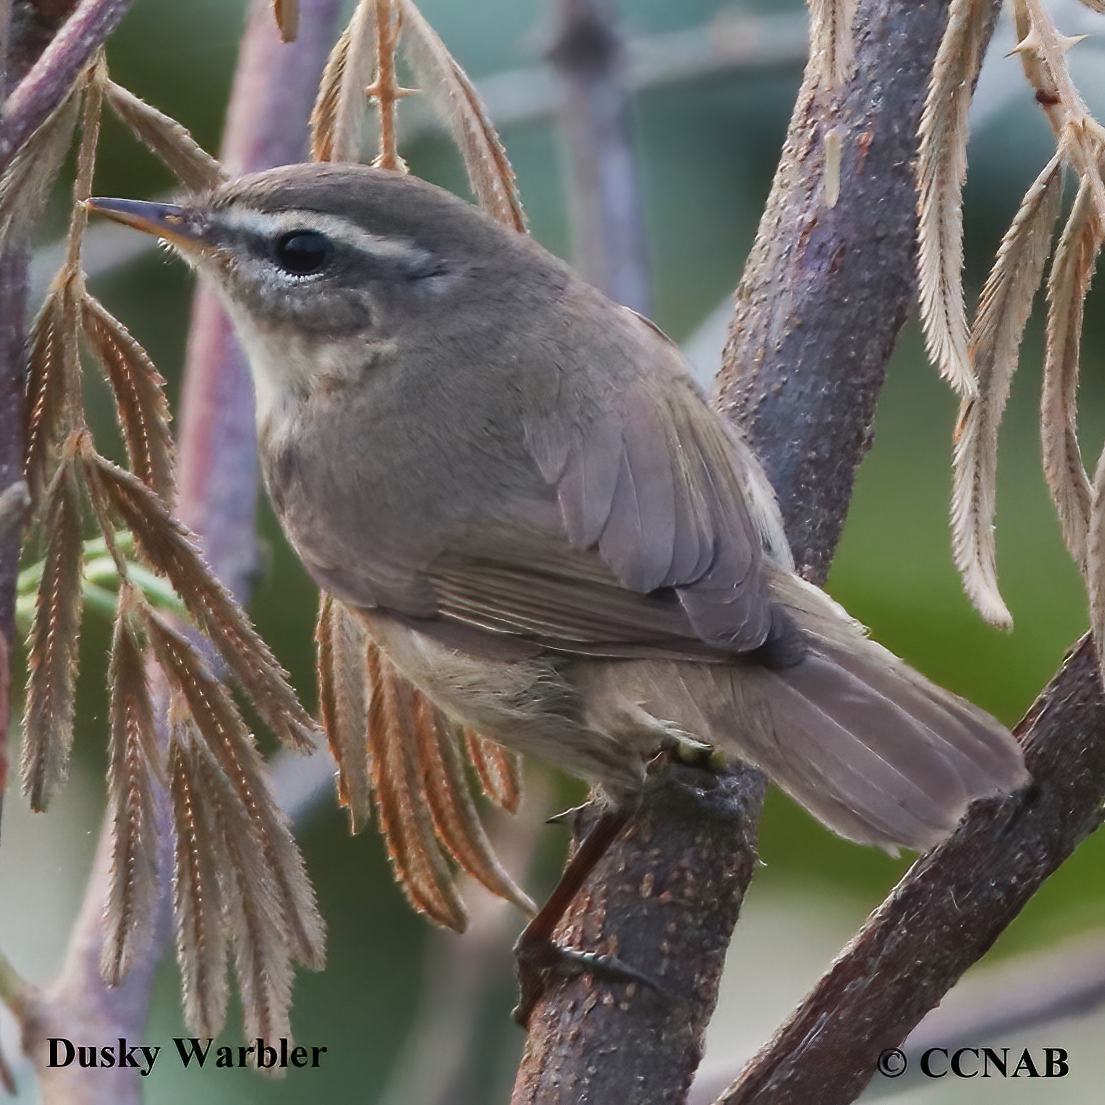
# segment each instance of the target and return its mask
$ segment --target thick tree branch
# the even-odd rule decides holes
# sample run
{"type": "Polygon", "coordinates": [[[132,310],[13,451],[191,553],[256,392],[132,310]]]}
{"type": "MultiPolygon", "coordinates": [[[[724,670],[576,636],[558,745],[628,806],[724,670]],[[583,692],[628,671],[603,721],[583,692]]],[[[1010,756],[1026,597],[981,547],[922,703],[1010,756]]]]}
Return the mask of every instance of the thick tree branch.
{"type": "MultiPolygon", "coordinates": [[[[823,582],[847,509],[856,470],[870,444],[875,403],[889,356],[913,301],[915,198],[912,168],[919,117],[947,6],[895,0],[866,0],[856,13],[856,75],[837,91],[824,90],[808,77],[797,103],[771,196],[738,293],[736,314],[719,387],[721,407],[743,428],[776,485],[796,559],[809,578],[823,582]],[[835,128],[844,150],[836,205],[825,205],[824,135],[835,128]]],[[[647,1084],[639,1082],[635,1056],[591,1035],[577,1007],[580,982],[571,982],[549,989],[534,1016],[515,1102],[603,1101],[610,1098],[590,1091],[595,1070],[619,1088],[619,1102],[685,1101],[684,1070],[678,1065],[650,1068],[647,1084]],[[533,1081],[532,1067],[542,1069],[541,1091],[518,1096],[533,1081]],[[577,1098],[559,1097],[558,1084],[584,1088],[577,1098]]],[[[603,902],[600,935],[639,971],[659,975],[669,958],[694,964],[699,953],[691,926],[674,929],[654,944],[646,944],[636,908],[619,913],[609,904],[642,879],[639,865],[647,859],[661,872],[672,856],[663,842],[642,857],[637,839],[623,837],[615,844],[586,896],[603,902]],[[635,884],[622,876],[632,869],[635,884]]],[[[738,838],[694,858],[695,870],[702,888],[723,883],[722,866],[751,870],[756,832],[744,821],[738,838]]],[[[622,1004],[626,1039],[653,1040],[661,1019],[655,1003],[639,998],[622,1004]]],[[[656,830],[655,841],[664,842],[687,828],[676,817],[656,830]]],[[[726,933],[732,929],[741,894],[730,897],[726,933]]],[[[703,894],[695,908],[708,911],[717,903],[703,894]]],[[[705,1022],[713,1008],[707,1004],[692,1016],[705,1022]]],[[[595,982],[596,992],[625,994],[595,982]]],[[[848,1029],[860,1032],[867,1021],[862,1017],[848,1029]]]]}
{"type": "Polygon", "coordinates": [[[683,1101],[701,1057],[703,1035],[716,1001],[717,987],[732,931],[755,863],[755,835],[764,793],[763,776],[744,767],[719,774],[673,764],[648,783],[638,812],[614,846],[607,850],[556,932],[560,946],[611,955],[650,977],[659,989],[597,974],[569,974],[539,1000],[529,1020],[527,1045],[511,1105],[574,1105],[606,1103],[658,1105],[683,1101]]]}

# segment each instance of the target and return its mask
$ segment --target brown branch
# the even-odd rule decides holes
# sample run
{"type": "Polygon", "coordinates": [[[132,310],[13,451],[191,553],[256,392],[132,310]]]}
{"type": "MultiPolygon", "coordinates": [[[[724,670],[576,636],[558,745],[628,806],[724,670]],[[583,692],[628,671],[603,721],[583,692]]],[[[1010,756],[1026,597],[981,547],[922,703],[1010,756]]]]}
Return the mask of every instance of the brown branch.
{"type": "Polygon", "coordinates": [[[701,1057],[704,1031],[716,1001],[718,982],[732,930],[755,862],[755,835],[764,793],[763,776],[745,767],[717,774],[674,764],[648,784],[640,809],[620,839],[603,856],[555,934],[560,946],[611,955],[648,976],[654,985],[606,979],[601,973],[569,974],[540,997],[529,1020],[527,1045],[511,1105],[574,1105],[578,1102],[658,1103],[683,1101],[701,1057]]]}
{"type": "MultiPolygon", "coordinates": [[[[865,0],[857,10],[856,76],[835,92],[816,91],[808,78],[798,99],[772,193],[737,296],[737,308],[720,384],[721,405],[743,428],[775,483],[797,560],[810,579],[823,581],[850,501],[855,470],[870,444],[875,403],[892,348],[913,301],[915,191],[912,173],[918,121],[947,10],[941,5],[919,5],[903,0],[865,0]],[[824,132],[835,127],[845,143],[836,205],[825,205],[824,132]]],[[[580,980],[549,990],[535,1015],[515,1101],[550,1103],[578,1099],[559,1096],[559,1086],[591,1087],[590,1078],[607,1078],[624,1104],[685,1101],[685,1068],[679,1064],[649,1066],[645,1083],[633,1041],[655,1045],[663,1033],[664,1015],[644,994],[622,1004],[629,1010],[618,1030],[631,1046],[609,1050],[609,1038],[592,1036],[590,1007],[579,1017],[580,980]]],[[[674,852],[676,834],[688,831],[681,818],[671,818],[656,835],[664,843],[642,855],[636,840],[621,838],[603,863],[609,885],[596,877],[581,909],[593,904],[602,936],[615,943],[619,956],[649,976],[660,976],[669,955],[682,963],[700,963],[693,924],[678,927],[650,946],[643,940],[640,901],[620,912],[613,904],[632,886],[620,873],[632,870],[639,886],[643,861],[662,871],[674,852]]],[[[719,871],[727,865],[751,869],[755,830],[745,822],[741,836],[693,858],[700,889],[725,884],[719,871]]],[[[713,1008],[707,1001],[682,1017],[703,1024],[713,1008]]],[[[842,1032],[863,1035],[864,1018],[838,1021],[842,1032]]],[[[794,1061],[824,1088],[824,1067],[794,1061]]],[[[736,918],[740,895],[733,895],[725,922],[726,938],[736,918]]],[[[718,903],[704,892],[690,909],[711,910],[718,903]]],[[[594,985],[596,993],[625,995],[625,988],[594,985]]],[[[586,1100],[613,1100],[597,1092],[586,1100]]],[[[799,1101],[822,1100],[815,1092],[799,1101]]]]}
{"type": "Polygon", "coordinates": [[[945,5],[918,5],[905,0],[869,0],[859,6],[856,23],[858,75],[839,89],[828,93],[808,75],[801,90],[771,194],[736,297],[736,308],[718,387],[718,401],[756,450],[776,491],[800,574],[816,583],[824,582],[847,513],[855,471],[873,440],[874,409],[889,356],[914,299],[915,184],[913,167],[921,108],[946,14],[945,5]],[[825,206],[825,134],[832,127],[843,137],[838,203],[825,206]]]}
{"type": "MultiPolygon", "coordinates": [[[[866,345],[890,345],[909,301],[910,271],[888,250],[895,242],[908,252],[913,224],[909,150],[895,136],[915,133],[891,80],[913,62],[899,54],[886,59],[880,102],[896,111],[868,129],[852,125],[844,132],[872,136],[861,160],[893,183],[883,199],[851,175],[841,181],[842,208],[818,212],[816,125],[793,128],[758,243],[738,297],[738,316],[727,353],[730,374],[722,389],[723,400],[758,446],[775,483],[800,561],[810,578],[823,579],[849,496],[854,468],[870,443],[871,418],[884,364],[866,345]],[[806,292],[829,269],[851,276],[827,299],[806,292]],[[802,293],[787,298],[770,278],[773,269],[802,293]],[[770,392],[779,357],[784,359],[787,387],[770,392]]],[[[916,864],[796,1013],[746,1069],[722,1102],[850,1102],[872,1076],[880,1050],[896,1045],[993,941],[1046,879],[1100,823],[1105,774],[1105,706],[1091,646],[1084,639],[1018,728],[1036,785],[1005,801],[976,804],[955,836],[916,864]]],[[[867,43],[891,41],[934,45],[940,22],[913,5],[890,4],[877,22],[861,10],[867,43]]],[[[804,98],[812,110],[817,101],[806,89],[804,98]]]]}
{"type": "Polygon", "coordinates": [[[616,0],[559,0],[555,7],[558,24],[556,40],[546,53],[561,78],[562,97],[559,114],[561,132],[567,153],[574,265],[583,277],[617,301],[648,314],[651,299],[643,208],[636,160],[631,144],[625,48],[616,26],[616,0]]]}

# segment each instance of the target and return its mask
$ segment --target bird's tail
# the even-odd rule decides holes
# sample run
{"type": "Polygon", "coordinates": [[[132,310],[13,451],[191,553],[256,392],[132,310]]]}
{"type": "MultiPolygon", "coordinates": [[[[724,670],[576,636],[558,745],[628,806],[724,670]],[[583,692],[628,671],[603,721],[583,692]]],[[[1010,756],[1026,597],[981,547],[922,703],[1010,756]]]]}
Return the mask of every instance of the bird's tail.
{"type": "Polygon", "coordinates": [[[775,596],[805,636],[805,654],[799,662],[775,666],[749,665],[731,673],[737,709],[724,734],[815,816],[846,838],[894,850],[897,845],[926,850],[954,830],[971,799],[1008,793],[1029,781],[1019,746],[1008,730],[988,714],[963,699],[936,686],[866,636],[862,627],[821,591],[788,574],[776,581],[775,596]]]}

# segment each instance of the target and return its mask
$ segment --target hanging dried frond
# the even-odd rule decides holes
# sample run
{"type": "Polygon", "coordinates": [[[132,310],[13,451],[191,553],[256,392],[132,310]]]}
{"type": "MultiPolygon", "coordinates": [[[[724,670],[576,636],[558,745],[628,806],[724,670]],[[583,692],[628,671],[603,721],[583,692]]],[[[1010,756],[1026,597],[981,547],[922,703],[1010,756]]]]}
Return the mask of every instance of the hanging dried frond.
{"type": "Polygon", "coordinates": [[[313,748],[317,727],[303,708],[271,651],[258,635],[239,605],[204,563],[192,534],[170,514],[164,502],[135,477],[95,454],[86,457],[87,478],[95,503],[130,529],[143,560],[155,571],[167,577],[201,630],[210,638],[222,658],[268,726],[286,745],[302,752],[313,748]]]}
{"type": "Polygon", "coordinates": [[[365,91],[371,80],[376,59],[375,0],[360,0],[349,23],[331,53],[323,73],[310,121],[310,156],[312,161],[333,162],[358,161],[360,156],[362,128],[367,107],[365,91]]]}
{"type": "Polygon", "coordinates": [[[72,139],[80,106],[80,93],[75,86],[73,91],[64,99],[16,152],[0,180],[0,251],[7,252],[13,244],[28,241],[47,200],[72,139]]]}
{"type": "Polygon", "coordinates": [[[1086,581],[1090,610],[1090,625],[1098,660],[1099,675],[1105,682],[1105,665],[1100,660],[1105,654],[1105,450],[1103,450],[1097,465],[1093,485],[1087,547],[1086,581]]]}
{"type": "Polygon", "coordinates": [[[297,38],[299,18],[299,5],[298,0],[272,0],[274,17],[277,23],[281,36],[281,40],[285,43],[293,42],[297,38]]]}
{"type": "MultiPolygon", "coordinates": [[[[258,863],[259,856],[249,833],[248,811],[241,804],[227,801],[228,793],[226,782],[210,759],[201,755],[199,759],[204,788],[219,796],[212,805],[228,864],[221,873],[225,885],[226,915],[233,938],[235,969],[243,1011],[246,1038],[262,1036],[271,1039],[289,1036],[291,995],[294,976],[291,951],[280,923],[279,901],[267,872],[258,863]]],[[[322,966],[321,944],[318,957],[311,965],[318,969],[322,966]]]]}
{"type": "Polygon", "coordinates": [[[115,396],[118,420],[126,445],[131,468],[135,475],[168,504],[174,498],[173,445],[169,425],[170,409],[164,390],[165,382],[144,349],[117,319],[94,297],[85,294],[81,302],[81,322],[86,339],[103,369],[115,396]]]}
{"type": "Polygon", "coordinates": [[[21,767],[24,793],[28,795],[33,810],[44,810],[53,794],[67,779],[69,752],[72,744],[75,691],[81,616],[81,577],[82,543],[80,491],[76,466],[68,461],[60,466],[45,496],[43,528],[47,536],[47,548],[36,603],[35,615],[28,641],[28,679],[23,727],[24,731],[21,767]]]}
{"type": "Polygon", "coordinates": [[[470,184],[481,207],[499,221],[519,231],[526,230],[526,222],[512,168],[494,126],[471,81],[450,54],[441,40],[411,0],[399,0],[403,19],[402,40],[406,56],[422,89],[444,108],[445,120],[464,162],[470,184]]]}
{"type": "Polygon", "coordinates": [[[1060,210],[1062,186],[1060,157],[1057,153],[1030,187],[998,251],[996,261],[984,287],[971,335],[971,354],[979,393],[963,399],[956,434],[952,511],[953,551],[967,593],[982,616],[995,625],[1011,629],[1012,621],[997,586],[993,524],[995,510],[998,430],[1009,392],[1023,333],[1049,252],[1054,225],[1060,210]]]}
{"type": "Polygon", "coordinates": [[[817,72],[819,84],[829,89],[837,88],[851,76],[855,62],[853,33],[852,29],[855,15],[855,0],[809,0],[810,18],[810,66],[817,72]]]}
{"type": "Polygon", "coordinates": [[[261,868],[272,881],[276,919],[290,952],[307,966],[317,969],[323,964],[323,926],[301,856],[285,818],[269,792],[263,761],[229,694],[201,660],[189,642],[157,614],[147,609],[145,613],[147,635],[158,661],[181,696],[197,731],[244,813],[234,815],[234,825],[243,817],[252,845],[243,839],[233,846],[248,857],[250,868],[261,868]]]}
{"type": "Polygon", "coordinates": [[[517,812],[522,794],[522,775],[520,755],[505,748],[496,742],[482,736],[467,728],[464,735],[468,755],[479,780],[483,794],[501,808],[511,813],[517,812]]]}
{"type": "MultiPolygon", "coordinates": [[[[212,188],[228,178],[220,162],[202,149],[182,125],[143,101],[128,90],[110,80],[105,80],[104,93],[108,103],[118,117],[178,178],[187,189],[197,192],[212,188]]],[[[289,6],[294,11],[295,5],[289,1],[289,6]]]]}
{"type": "Polygon", "coordinates": [[[153,935],[154,913],[159,894],[158,863],[159,834],[155,796],[164,786],[161,757],[145,665],[144,651],[133,623],[136,592],[124,584],[118,603],[109,669],[111,742],[108,775],[111,851],[108,894],[104,910],[104,935],[101,953],[101,972],[108,986],[120,985],[130,968],[148,946],[153,935]]]}
{"type": "Polygon", "coordinates": [[[532,914],[536,911],[532,902],[510,877],[500,863],[486,835],[470,791],[459,743],[459,733],[424,696],[416,692],[413,709],[415,720],[413,736],[418,742],[416,754],[421,765],[423,782],[438,838],[456,862],[494,894],[516,905],[524,912],[532,914]]]}
{"type": "Polygon", "coordinates": [[[961,273],[963,258],[961,194],[967,168],[968,113],[991,9],[988,0],[951,0],[947,27],[940,43],[920,123],[920,146],[917,172],[919,195],[918,255],[919,291],[922,317],[928,353],[946,379],[964,395],[974,394],[976,386],[969,362],[968,337],[961,273]]]}
{"type": "Polygon", "coordinates": [[[226,974],[228,945],[233,948],[247,1037],[288,1036],[292,977],[291,950],[281,924],[279,895],[247,806],[223,772],[197,722],[180,696],[173,702],[169,760],[178,834],[174,905],[188,1029],[199,1035],[216,1035],[225,1020],[227,992],[226,974]]]}
{"type": "Polygon", "coordinates": [[[83,273],[81,269],[81,251],[88,220],[88,209],[85,202],[91,194],[102,116],[103,93],[107,78],[107,70],[102,47],[85,70],[85,91],[81,125],[81,139],[78,147],[76,172],[73,188],[74,204],[71,215],[67,241],[67,257],[58,279],[70,281],[83,293],[83,273]]]}
{"type": "Polygon", "coordinates": [[[371,815],[371,773],[368,748],[368,715],[367,650],[377,648],[369,637],[363,619],[327,592],[322,592],[316,636],[320,714],[331,752],[338,768],[338,795],[340,803],[350,811],[351,831],[357,834],[368,822],[371,815]]]}
{"type": "Polygon", "coordinates": [[[181,974],[185,1024],[191,1033],[204,1037],[216,1037],[224,1025],[228,997],[227,974],[227,926],[223,916],[222,897],[217,872],[228,866],[221,839],[212,828],[208,792],[197,761],[202,753],[202,742],[180,731],[188,723],[182,708],[175,706],[171,713],[171,736],[169,752],[169,773],[174,831],[173,903],[177,956],[181,974]]]}
{"type": "Polygon", "coordinates": [[[369,652],[369,679],[370,685],[369,732],[372,773],[380,824],[396,878],[414,908],[439,924],[461,933],[467,926],[467,912],[456,887],[454,877],[438,843],[426,793],[425,781],[416,751],[421,741],[415,727],[428,721],[424,713],[416,712],[417,691],[396,672],[385,654],[375,649],[369,652]]]}
{"type": "Polygon", "coordinates": [[[1086,568],[1086,539],[1092,492],[1090,482],[1083,465],[1078,442],[1075,398],[1078,386],[1080,345],[1084,306],[1103,235],[1103,222],[1095,207],[1091,184],[1083,179],[1054,256],[1048,286],[1049,305],[1041,419],[1041,429],[1045,477],[1060,518],[1067,547],[1079,565],[1086,568]]]}
{"type": "Polygon", "coordinates": [[[39,500],[50,477],[52,449],[70,427],[79,400],[81,375],[78,351],[79,301],[75,278],[66,278],[54,283],[37,316],[30,334],[24,409],[27,421],[24,431],[24,474],[33,502],[39,500]]]}

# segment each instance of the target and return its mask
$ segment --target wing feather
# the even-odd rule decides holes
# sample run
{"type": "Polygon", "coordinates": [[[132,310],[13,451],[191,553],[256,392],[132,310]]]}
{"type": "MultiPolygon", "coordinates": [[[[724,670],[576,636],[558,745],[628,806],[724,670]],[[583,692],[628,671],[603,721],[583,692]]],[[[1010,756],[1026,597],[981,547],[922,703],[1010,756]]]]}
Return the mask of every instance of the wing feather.
{"type": "Polygon", "coordinates": [[[486,631],[516,635],[562,650],[607,655],[667,655],[701,659],[754,649],[763,643],[771,626],[770,598],[764,568],[766,537],[759,516],[750,512],[739,444],[689,387],[669,389],[662,400],[642,386],[625,393],[582,428],[527,427],[526,440],[532,459],[557,497],[561,525],[552,533],[518,502],[512,515],[472,527],[467,537],[431,562],[425,571],[442,616],[486,631]]]}

